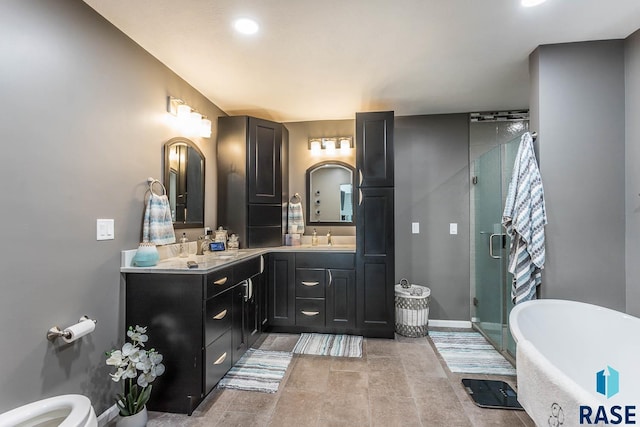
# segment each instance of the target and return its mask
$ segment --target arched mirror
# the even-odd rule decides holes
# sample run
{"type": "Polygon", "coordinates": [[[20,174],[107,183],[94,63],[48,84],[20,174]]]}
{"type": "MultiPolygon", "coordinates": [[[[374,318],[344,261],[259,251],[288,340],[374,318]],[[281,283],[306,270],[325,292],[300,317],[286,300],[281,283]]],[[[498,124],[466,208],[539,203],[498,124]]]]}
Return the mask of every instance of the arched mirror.
{"type": "Polygon", "coordinates": [[[354,225],[354,175],[355,169],[347,163],[336,161],[325,161],[312,166],[307,171],[307,225],[354,225]]]}
{"type": "Polygon", "coordinates": [[[205,162],[205,157],[198,147],[191,141],[185,138],[173,138],[164,144],[164,183],[168,196],[175,228],[195,228],[204,226],[205,162]]]}

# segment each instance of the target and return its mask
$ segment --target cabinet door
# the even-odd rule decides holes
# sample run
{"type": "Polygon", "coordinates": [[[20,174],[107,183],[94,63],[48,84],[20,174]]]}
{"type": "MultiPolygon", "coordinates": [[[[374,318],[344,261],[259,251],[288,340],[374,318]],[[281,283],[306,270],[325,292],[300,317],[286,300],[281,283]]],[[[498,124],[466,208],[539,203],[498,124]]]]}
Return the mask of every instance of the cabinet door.
{"type": "Polygon", "coordinates": [[[248,203],[282,204],[282,197],[281,157],[282,141],[282,124],[250,117],[249,122],[249,138],[248,155],[249,159],[248,182],[248,203]]]}
{"type": "Polygon", "coordinates": [[[356,324],[356,294],[355,271],[351,269],[350,270],[338,269],[327,269],[326,303],[326,327],[354,328],[356,324]]]}
{"type": "Polygon", "coordinates": [[[293,253],[273,253],[269,255],[269,279],[268,277],[269,290],[268,294],[269,298],[268,306],[269,310],[269,322],[271,326],[290,326],[295,324],[295,258],[293,253]]]}
{"type": "Polygon", "coordinates": [[[394,158],[393,150],[394,128],[394,114],[392,110],[388,112],[356,113],[356,162],[357,174],[356,179],[360,187],[394,187],[394,158]]]}
{"type": "Polygon", "coordinates": [[[243,309],[245,297],[246,281],[243,281],[232,289],[233,294],[232,309],[232,365],[234,365],[247,350],[246,337],[244,330],[244,314],[243,309]]]}
{"type": "Polygon", "coordinates": [[[363,333],[368,332],[366,336],[393,337],[394,325],[394,279],[394,192],[393,188],[362,188],[357,208],[358,224],[356,231],[357,250],[356,259],[356,269],[357,327],[362,329],[363,333]]]}
{"type": "Polygon", "coordinates": [[[260,332],[260,320],[258,306],[258,289],[261,284],[262,275],[257,275],[248,280],[249,285],[245,292],[244,313],[244,332],[247,349],[252,347],[259,336],[260,332]]]}

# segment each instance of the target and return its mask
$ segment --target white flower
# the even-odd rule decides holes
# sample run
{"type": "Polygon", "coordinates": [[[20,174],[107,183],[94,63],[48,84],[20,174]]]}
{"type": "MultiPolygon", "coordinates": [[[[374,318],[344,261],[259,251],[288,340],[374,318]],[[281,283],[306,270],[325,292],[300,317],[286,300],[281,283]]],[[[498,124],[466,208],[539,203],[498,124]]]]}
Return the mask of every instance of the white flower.
{"type": "Polygon", "coordinates": [[[121,351],[120,350],[116,350],[110,353],[110,355],[106,362],[107,365],[116,366],[118,367],[123,366],[123,356],[121,351]]]}
{"type": "Polygon", "coordinates": [[[132,344],[130,343],[125,343],[122,348],[122,355],[126,357],[127,357],[133,352],[139,349],[132,344]]]}
{"type": "Polygon", "coordinates": [[[122,378],[135,378],[137,375],[137,371],[135,365],[131,362],[126,368],[123,374],[122,373],[122,378]]]}
{"type": "Polygon", "coordinates": [[[109,374],[114,382],[118,382],[122,376],[124,372],[124,369],[120,368],[118,368],[118,370],[113,374],[109,374]]]}
{"type": "Polygon", "coordinates": [[[157,378],[157,376],[161,376],[164,372],[165,371],[165,367],[163,364],[159,364],[157,365],[151,369],[151,371],[157,378]]]}
{"type": "Polygon", "coordinates": [[[153,351],[149,353],[149,359],[150,359],[152,364],[156,365],[162,362],[163,358],[163,356],[155,351],[153,351]]]}
{"type": "Polygon", "coordinates": [[[150,373],[144,373],[140,374],[137,380],[137,384],[141,387],[146,387],[152,382],[155,380],[155,376],[150,373]]]}
{"type": "Polygon", "coordinates": [[[144,347],[144,342],[148,342],[148,336],[143,333],[146,332],[146,328],[142,328],[138,326],[136,326],[135,332],[132,328],[127,331],[127,336],[131,338],[131,340],[135,342],[137,344],[139,344],[144,347]]]}

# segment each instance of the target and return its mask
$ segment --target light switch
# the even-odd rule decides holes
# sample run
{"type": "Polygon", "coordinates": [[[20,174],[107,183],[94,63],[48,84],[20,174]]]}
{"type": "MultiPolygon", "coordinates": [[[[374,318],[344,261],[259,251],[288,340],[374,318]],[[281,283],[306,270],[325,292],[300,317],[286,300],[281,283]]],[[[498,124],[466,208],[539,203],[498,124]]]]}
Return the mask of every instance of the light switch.
{"type": "Polygon", "coordinates": [[[97,234],[96,236],[97,240],[114,240],[114,219],[97,219],[97,234]]]}
{"type": "Polygon", "coordinates": [[[458,224],[456,223],[450,223],[450,229],[449,231],[451,235],[457,235],[458,231],[458,224]]]}
{"type": "Polygon", "coordinates": [[[415,234],[419,234],[419,222],[413,222],[412,225],[412,233],[415,234]]]}

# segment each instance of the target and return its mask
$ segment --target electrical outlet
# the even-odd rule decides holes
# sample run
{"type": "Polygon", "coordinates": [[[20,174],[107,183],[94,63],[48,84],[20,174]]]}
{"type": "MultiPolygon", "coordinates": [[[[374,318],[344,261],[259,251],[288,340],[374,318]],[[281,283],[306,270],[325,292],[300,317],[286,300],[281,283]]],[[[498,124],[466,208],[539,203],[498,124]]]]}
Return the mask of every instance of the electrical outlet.
{"type": "Polygon", "coordinates": [[[450,227],[449,232],[451,235],[457,235],[458,231],[458,224],[456,223],[450,223],[450,227]]]}
{"type": "Polygon", "coordinates": [[[413,222],[412,225],[412,233],[415,234],[419,234],[419,222],[413,222]]]}

